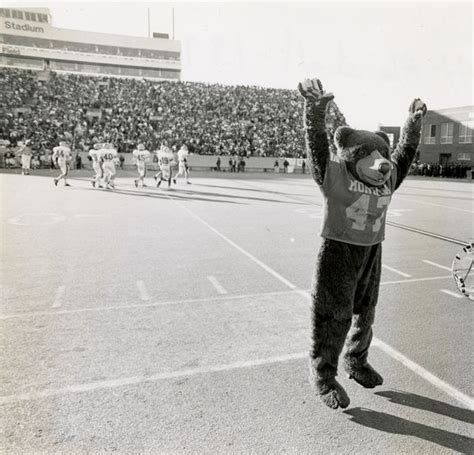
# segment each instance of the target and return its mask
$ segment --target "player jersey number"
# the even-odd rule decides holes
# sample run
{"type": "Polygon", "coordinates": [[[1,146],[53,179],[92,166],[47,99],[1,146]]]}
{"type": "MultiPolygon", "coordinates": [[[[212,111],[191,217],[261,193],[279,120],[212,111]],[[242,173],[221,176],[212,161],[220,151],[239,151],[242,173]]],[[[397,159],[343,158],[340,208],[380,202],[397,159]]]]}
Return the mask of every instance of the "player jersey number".
{"type": "MultiPolygon", "coordinates": [[[[360,231],[365,231],[367,227],[368,211],[371,199],[369,195],[364,194],[350,206],[346,210],[346,216],[353,221],[351,228],[360,231]]],[[[381,212],[380,216],[376,218],[372,226],[372,232],[378,232],[382,225],[382,221],[385,214],[385,207],[390,203],[390,196],[384,196],[377,199],[377,207],[381,212]]]]}
{"type": "Polygon", "coordinates": [[[104,160],[111,161],[114,159],[114,155],[111,153],[107,153],[103,155],[104,159],[104,160]]]}
{"type": "Polygon", "coordinates": [[[162,164],[166,164],[165,165],[169,164],[169,159],[167,157],[163,157],[162,160],[162,164]]]}

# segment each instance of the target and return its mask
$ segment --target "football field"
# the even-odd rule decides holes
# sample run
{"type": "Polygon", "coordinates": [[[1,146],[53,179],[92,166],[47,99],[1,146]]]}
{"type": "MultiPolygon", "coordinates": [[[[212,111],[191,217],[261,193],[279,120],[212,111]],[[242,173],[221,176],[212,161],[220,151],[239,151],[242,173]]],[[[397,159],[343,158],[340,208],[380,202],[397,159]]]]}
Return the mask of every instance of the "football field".
{"type": "Polygon", "coordinates": [[[308,381],[310,318],[308,295],[320,240],[318,233],[322,215],[322,197],[316,184],[306,175],[192,173],[190,186],[181,181],[170,190],[156,188],[149,177],[147,188],[134,188],[132,172],[119,174],[116,191],[93,189],[87,171],[73,173],[70,187],[54,186],[52,177],[1,174],[1,243],[2,267],[0,327],[0,452],[91,453],[103,452],[134,453],[262,453],[355,454],[474,453],[473,372],[473,303],[458,293],[450,272],[452,260],[463,244],[474,238],[473,182],[436,179],[408,178],[393,198],[389,208],[383,252],[383,275],[369,360],[384,377],[384,386],[366,390],[340,372],[339,379],[352,399],[347,411],[327,409],[314,395],[308,381]]]}

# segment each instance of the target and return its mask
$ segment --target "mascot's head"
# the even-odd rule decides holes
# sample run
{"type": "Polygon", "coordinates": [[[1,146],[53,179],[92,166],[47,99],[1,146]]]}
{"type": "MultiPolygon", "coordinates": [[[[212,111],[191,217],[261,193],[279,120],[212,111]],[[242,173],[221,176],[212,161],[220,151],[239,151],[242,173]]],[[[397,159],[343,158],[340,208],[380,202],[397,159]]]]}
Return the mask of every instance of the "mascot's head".
{"type": "Polygon", "coordinates": [[[387,135],[380,131],[373,133],[368,131],[356,130],[346,126],[342,126],[336,130],[334,138],[338,154],[347,164],[349,170],[353,176],[371,186],[382,186],[390,177],[393,164],[390,159],[390,141],[387,135]]]}

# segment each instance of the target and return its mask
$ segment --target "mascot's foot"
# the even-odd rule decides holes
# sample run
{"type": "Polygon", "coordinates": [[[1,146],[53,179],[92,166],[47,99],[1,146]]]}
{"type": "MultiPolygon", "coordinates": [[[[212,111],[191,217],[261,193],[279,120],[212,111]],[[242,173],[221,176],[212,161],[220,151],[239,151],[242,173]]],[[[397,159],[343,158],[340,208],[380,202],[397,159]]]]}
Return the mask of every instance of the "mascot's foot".
{"type": "Polygon", "coordinates": [[[312,368],[310,368],[310,382],[315,390],[316,394],[325,405],[333,409],[349,407],[350,402],[349,397],[344,389],[334,378],[324,379],[317,379],[312,368]]]}
{"type": "Polygon", "coordinates": [[[349,378],[354,380],[361,385],[366,388],[373,388],[383,384],[383,380],[382,376],[373,369],[370,364],[366,363],[361,365],[357,365],[345,364],[344,367],[349,376],[349,378]]]}

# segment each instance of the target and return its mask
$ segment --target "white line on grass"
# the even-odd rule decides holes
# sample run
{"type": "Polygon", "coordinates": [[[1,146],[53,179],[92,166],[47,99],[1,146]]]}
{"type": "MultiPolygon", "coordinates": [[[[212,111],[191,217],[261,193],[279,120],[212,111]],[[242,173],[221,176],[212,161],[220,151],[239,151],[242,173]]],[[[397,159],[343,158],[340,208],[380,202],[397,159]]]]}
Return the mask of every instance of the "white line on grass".
{"type": "Polygon", "coordinates": [[[222,294],[227,294],[227,291],[219,282],[214,276],[207,276],[207,278],[211,283],[219,294],[224,295],[222,294]]]}
{"type": "Polygon", "coordinates": [[[452,386],[431,373],[420,365],[409,359],[401,353],[385,343],[378,339],[374,338],[372,344],[376,346],[396,360],[435,386],[465,405],[472,410],[474,409],[474,400],[467,395],[461,392],[452,386]]]}
{"type": "Polygon", "coordinates": [[[392,272],[400,275],[406,278],[411,278],[411,275],[408,274],[400,271],[391,267],[388,266],[384,264],[382,264],[382,267],[392,272]]]}
{"type": "Polygon", "coordinates": [[[437,263],[433,262],[429,260],[423,259],[422,261],[427,264],[431,265],[435,267],[441,268],[441,269],[450,271],[451,273],[451,268],[437,263]]]}
{"type": "Polygon", "coordinates": [[[55,299],[52,305],[52,308],[57,308],[61,307],[63,302],[62,299],[64,295],[65,291],[65,286],[59,286],[56,292],[55,299]]]}
{"type": "Polygon", "coordinates": [[[144,282],[140,280],[137,280],[136,283],[140,296],[140,297],[142,301],[146,301],[150,300],[150,297],[148,293],[144,282]]]}
{"type": "Polygon", "coordinates": [[[462,299],[463,297],[463,296],[459,294],[449,290],[445,289],[440,289],[440,291],[452,297],[459,298],[457,299],[462,299]]]}
{"type": "Polygon", "coordinates": [[[441,276],[429,277],[421,278],[409,279],[390,281],[385,281],[380,283],[380,285],[399,284],[411,283],[429,281],[445,279],[452,278],[452,277],[453,276],[450,275],[446,276],[441,276]]]}
{"type": "MultiPolygon", "coordinates": [[[[96,312],[146,308],[171,305],[214,302],[218,301],[235,300],[272,296],[298,294],[307,297],[307,291],[299,289],[284,291],[277,291],[262,293],[216,297],[209,297],[194,299],[186,299],[171,301],[154,302],[147,304],[139,304],[117,305],[100,307],[72,309],[68,310],[52,311],[44,311],[26,312],[14,314],[8,314],[0,315],[0,320],[5,320],[15,318],[24,318],[38,316],[47,316],[64,315],[77,313],[96,312]]],[[[447,279],[452,279],[451,275],[446,276],[440,276],[390,281],[384,281],[379,284],[382,286],[396,284],[404,284],[428,281],[433,281],[447,279]]]]}
{"type": "MultiPolygon", "coordinates": [[[[374,337],[373,339],[380,347],[383,346],[384,351],[430,383],[469,407],[470,409],[473,408],[474,400],[438,378],[382,341],[374,337]]],[[[268,272],[292,289],[297,289],[297,286],[287,280],[270,267],[259,260],[252,255],[205,221],[184,205],[175,201],[179,205],[199,221],[231,245],[258,264],[268,272]]],[[[304,295],[311,301],[310,294],[303,291],[300,295],[304,295]]]]}
{"type": "Polygon", "coordinates": [[[219,231],[213,227],[192,211],[182,204],[176,201],[173,201],[179,205],[185,210],[193,217],[199,221],[207,227],[213,232],[236,249],[246,256],[266,271],[284,284],[288,287],[293,290],[297,289],[297,286],[290,282],[277,272],[265,264],[250,253],[238,245],[223,234],[219,231]]]}
{"type": "Polygon", "coordinates": [[[309,354],[306,352],[302,352],[286,355],[278,356],[267,358],[236,362],[228,364],[190,369],[164,373],[160,373],[147,376],[141,376],[129,377],[79,384],[75,384],[60,388],[53,389],[49,389],[4,396],[0,396],[0,404],[4,404],[19,401],[26,401],[71,393],[88,392],[98,390],[139,384],[149,382],[153,382],[210,373],[221,372],[237,369],[248,368],[306,358],[309,354]]]}
{"type": "Polygon", "coordinates": [[[50,311],[42,311],[28,312],[13,314],[0,315],[0,320],[5,320],[15,318],[22,318],[40,316],[47,316],[64,315],[78,313],[97,312],[135,309],[140,309],[163,306],[183,304],[203,303],[218,302],[232,300],[248,299],[266,297],[297,294],[305,291],[297,290],[288,290],[286,291],[277,291],[262,293],[213,297],[209,297],[194,299],[186,299],[170,301],[155,302],[147,304],[133,304],[109,306],[89,308],[81,308],[68,310],[50,311]]]}

